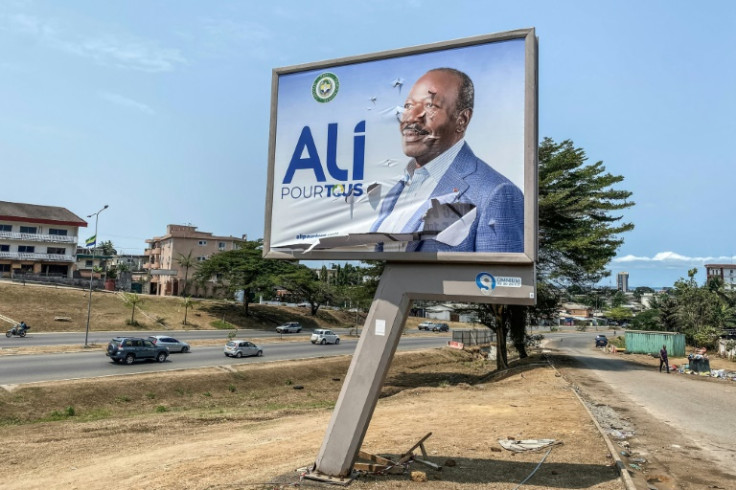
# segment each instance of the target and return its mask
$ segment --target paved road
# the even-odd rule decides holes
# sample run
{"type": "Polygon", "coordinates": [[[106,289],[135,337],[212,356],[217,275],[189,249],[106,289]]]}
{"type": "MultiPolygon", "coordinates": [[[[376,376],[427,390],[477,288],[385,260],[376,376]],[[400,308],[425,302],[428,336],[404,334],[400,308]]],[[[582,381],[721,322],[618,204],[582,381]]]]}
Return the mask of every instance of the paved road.
{"type": "MultiPolygon", "coordinates": [[[[237,359],[224,356],[223,349],[226,339],[223,339],[222,345],[211,347],[194,347],[189,354],[171,354],[165,363],[143,362],[129,366],[112,363],[105,355],[103,349],[98,348],[87,351],[55,354],[37,354],[0,356],[0,385],[12,385],[35,382],[68,379],[86,378],[144,372],[157,372],[175,369],[191,369],[204,367],[305,358],[311,358],[340,355],[349,355],[353,353],[357,344],[357,337],[342,337],[339,345],[312,345],[304,335],[303,342],[281,342],[276,341],[261,344],[265,356],[237,359]]],[[[399,350],[409,350],[440,347],[447,344],[451,337],[447,335],[437,335],[421,336],[404,336],[399,343],[399,350]]],[[[177,333],[177,338],[189,338],[177,333]]],[[[253,340],[254,336],[249,333],[248,338],[253,340]]],[[[107,334],[108,341],[111,336],[107,334]]]]}
{"type": "Polygon", "coordinates": [[[626,361],[625,357],[601,352],[593,347],[595,333],[570,334],[545,334],[548,347],[558,349],[580,361],[621,396],[627,398],[631,407],[639,407],[654,417],[679,431],[699,446],[707,450],[727,472],[733,472],[736,461],[736,382],[705,382],[686,375],[660,373],[654,368],[626,361]]]}

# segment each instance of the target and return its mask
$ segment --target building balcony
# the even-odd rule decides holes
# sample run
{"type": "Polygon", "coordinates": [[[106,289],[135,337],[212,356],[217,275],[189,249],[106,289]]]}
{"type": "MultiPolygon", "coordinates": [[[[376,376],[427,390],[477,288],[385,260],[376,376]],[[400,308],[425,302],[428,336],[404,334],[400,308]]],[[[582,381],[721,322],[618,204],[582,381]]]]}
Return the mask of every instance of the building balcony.
{"type": "Polygon", "coordinates": [[[21,241],[28,242],[61,243],[72,243],[76,244],[79,237],[75,236],[53,235],[43,234],[23,233],[17,232],[0,231],[0,239],[21,241]]]}
{"type": "Polygon", "coordinates": [[[40,262],[66,262],[73,263],[76,261],[76,257],[72,255],[54,254],[33,253],[21,252],[0,252],[0,259],[9,260],[40,262]]]}
{"type": "Polygon", "coordinates": [[[158,256],[162,253],[160,248],[152,248],[150,249],[144,249],[144,256],[158,256]]]}

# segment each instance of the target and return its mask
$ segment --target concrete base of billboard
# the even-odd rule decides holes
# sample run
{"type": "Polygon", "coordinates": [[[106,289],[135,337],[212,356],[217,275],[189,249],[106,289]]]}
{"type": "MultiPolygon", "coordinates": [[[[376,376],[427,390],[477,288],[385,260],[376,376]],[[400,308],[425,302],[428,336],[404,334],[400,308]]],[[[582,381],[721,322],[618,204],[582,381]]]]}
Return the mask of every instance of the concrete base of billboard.
{"type": "Polygon", "coordinates": [[[405,321],[413,299],[486,303],[535,305],[535,272],[529,265],[451,264],[425,264],[387,263],[382,276],[360,338],[314,467],[319,474],[345,478],[350,475],[370,422],[389,368],[400,339],[405,321]]]}

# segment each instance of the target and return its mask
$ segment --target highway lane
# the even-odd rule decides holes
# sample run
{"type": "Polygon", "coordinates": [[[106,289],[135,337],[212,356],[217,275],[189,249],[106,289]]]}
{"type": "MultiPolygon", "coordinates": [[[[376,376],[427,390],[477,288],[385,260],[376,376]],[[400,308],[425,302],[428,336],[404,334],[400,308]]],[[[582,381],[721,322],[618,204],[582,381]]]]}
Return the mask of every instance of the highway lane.
{"type": "MultiPolygon", "coordinates": [[[[188,342],[199,340],[226,339],[230,330],[162,330],[158,331],[112,331],[90,332],[88,338],[88,345],[107,345],[111,338],[119,336],[125,336],[144,337],[156,335],[167,335],[188,342]]],[[[0,348],[38,346],[84,345],[85,332],[64,332],[34,333],[32,329],[25,338],[0,336],[0,348]]],[[[281,336],[274,331],[258,330],[238,330],[239,335],[254,339],[267,338],[277,338],[281,336]]],[[[308,339],[312,329],[305,329],[299,334],[292,334],[284,335],[284,338],[297,335],[308,339]]],[[[335,329],[341,336],[347,334],[349,330],[335,329]]]]}
{"type": "MultiPolygon", "coordinates": [[[[165,363],[142,362],[129,366],[111,362],[102,349],[92,349],[88,351],[53,354],[13,355],[0,356],[0,385],[11,385],[56,380],[88,378],[135,373],[160,372],[178,369],[192,369],[205,367],[251,363],[259,363],[272,361],[342,355],[352,355],[357,344],[357,338],[342,338],[339,345],[312,345],[305,336],[303,342],[272,342],[260,344],[264,352],[264,356],[237,359],[224,356],[223,350],[226,340],[224,338],[221,346],[194,347],[191,353],[183,354],[171,354],[165,363]]],[[[417,336],[402,336],[398,350],[413,350],[445,346],[451,337],[447,335],[417,336]]],[[[254,339],[249,333],[248,338],[254,339]]]]}

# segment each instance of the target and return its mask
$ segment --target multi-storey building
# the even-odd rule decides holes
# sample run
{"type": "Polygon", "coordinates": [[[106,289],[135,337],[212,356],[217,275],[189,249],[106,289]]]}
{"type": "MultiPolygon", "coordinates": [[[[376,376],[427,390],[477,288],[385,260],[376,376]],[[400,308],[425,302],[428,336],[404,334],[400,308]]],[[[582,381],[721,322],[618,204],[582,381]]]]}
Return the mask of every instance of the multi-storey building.
{"type": "Polygon", "coordinates": [[[111,263],[114,255],[106,255],[104,249],[100,247],[89,248],[77,247],[76,254],[76,269],[78,277],[88,278],[93,274],[95,278],[100,279],[104,277],[104,271],[111,263]]]}
{"type": "Polygon", "coordinates": [[[0,201],[0,275],[9,277],[19,273],[52,274],[71,278],[75,262],[79,227],[87,227],[87,222],[63,207],[37,205],[0,201]]]}
{"type": "Polygon", "coordinates": [[[736,264],[705,264],[706,269],[707,279],[708,280],[715,277],[719,277],[723,282],[725,287],[729,289],[736,289],[736,264]]]}
{"type": "Polygon", "coordinates": [[[216,253],[237,249],[247,239],[244,234],[242,238],[215,236],[211,233],[198,231],[196,227],[187,225],[173,225],[169,224],[166,235],[145,240],[150,246],[143,251],[148,260],[143,267],[151,273],[150,293],[154,295],[166,296],[171,295],[180,295],[186,285],[185,280],[189,283],[186,294],[193,294],[195,290],[192,279],[197,263],[206,260],[216,253]],[[189,270],[180,265],[180,260],[190,256],[194,264],[189,270]]]}
{"type": "Polygon", "coordinates": [[[629,277],[629,272],[619,272],[617,275],[617,290],[621,291],[625,293],[629,291],[628,281],[629,277]]]}

